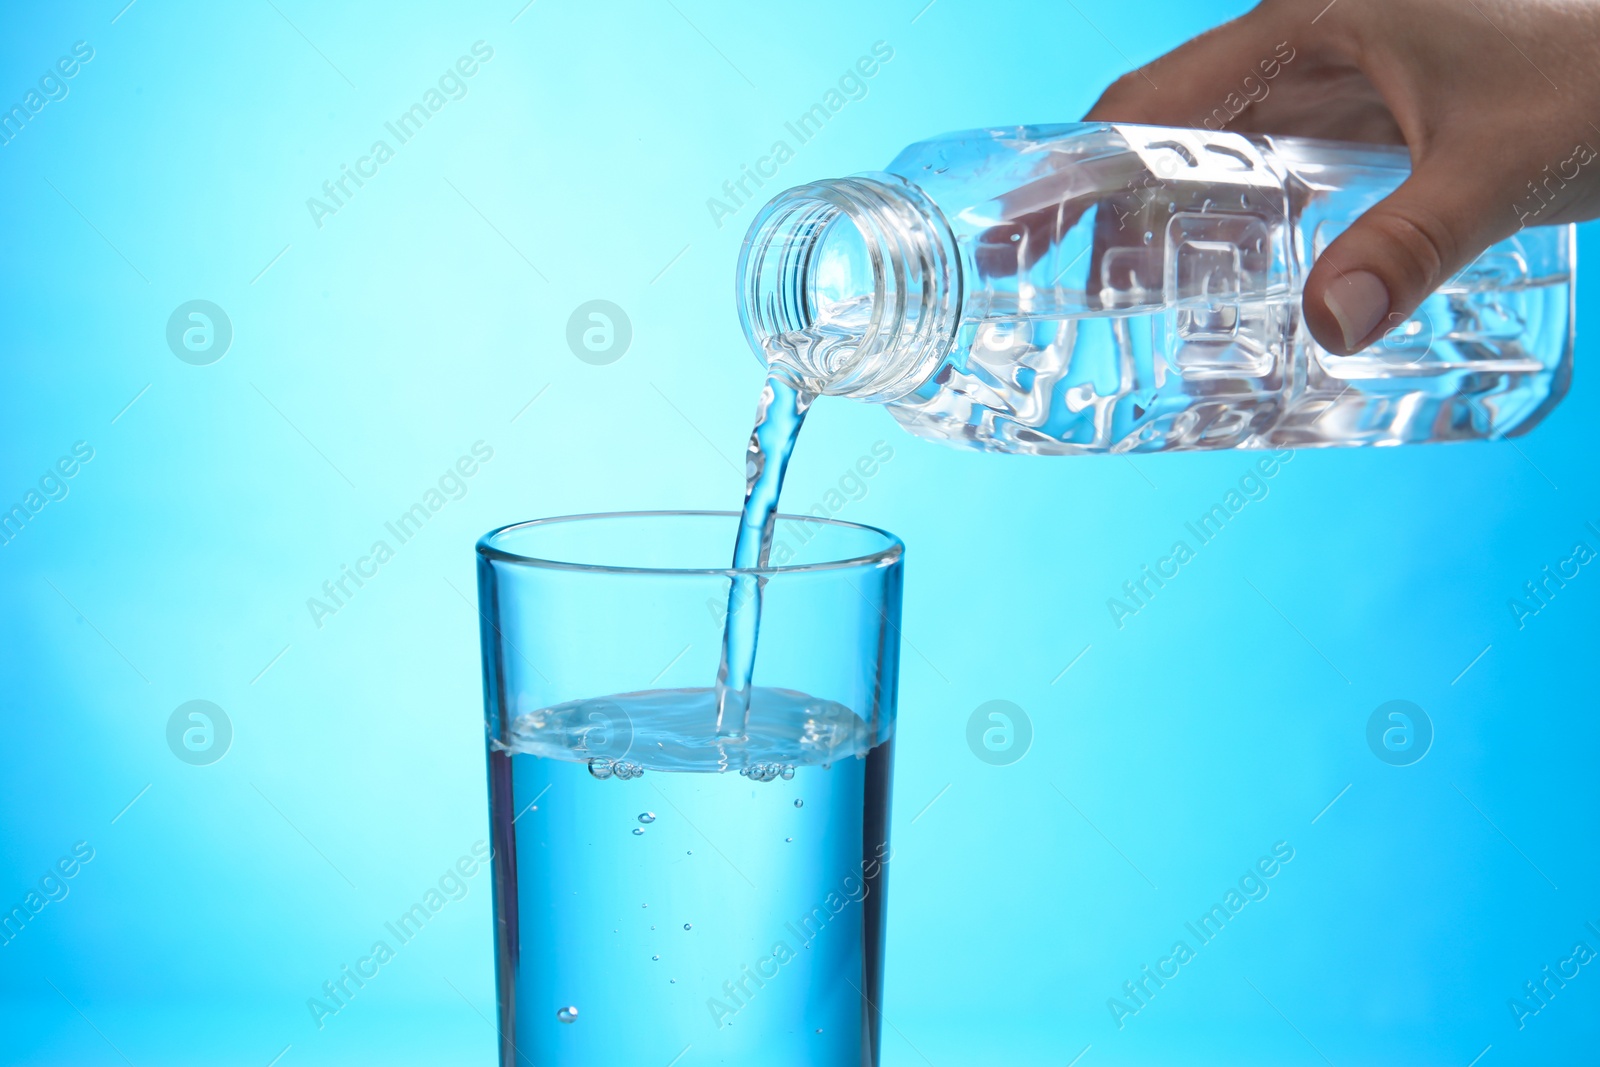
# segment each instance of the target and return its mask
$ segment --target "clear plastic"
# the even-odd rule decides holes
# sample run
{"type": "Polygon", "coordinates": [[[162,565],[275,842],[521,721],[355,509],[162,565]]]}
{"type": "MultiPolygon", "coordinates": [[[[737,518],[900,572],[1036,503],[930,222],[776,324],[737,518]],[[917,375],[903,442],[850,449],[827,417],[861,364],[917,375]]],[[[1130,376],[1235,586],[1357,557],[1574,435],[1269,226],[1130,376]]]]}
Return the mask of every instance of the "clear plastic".
{"type": "Polygon", "coordinates": [[[799,186],[775,197],[754,221],[741,252],[737,294],[744,329],[759,357],[810,391],[882,402],[907,431],[956,446],[1008,453],[1065,454],[1392,444],[1496,438],[1530,430],[1566,393],[1571,371],[1575,237],[1571,226],[1526,229],[1489,249],[1365,351],[1339,357],[1316,344],[1299,310],[1303,282],[1317,256],[1341,231],[1409,175],[1404,149],[1160,127],[1083,123],[960,132],[912,145],[883,172],[799,186]]]}

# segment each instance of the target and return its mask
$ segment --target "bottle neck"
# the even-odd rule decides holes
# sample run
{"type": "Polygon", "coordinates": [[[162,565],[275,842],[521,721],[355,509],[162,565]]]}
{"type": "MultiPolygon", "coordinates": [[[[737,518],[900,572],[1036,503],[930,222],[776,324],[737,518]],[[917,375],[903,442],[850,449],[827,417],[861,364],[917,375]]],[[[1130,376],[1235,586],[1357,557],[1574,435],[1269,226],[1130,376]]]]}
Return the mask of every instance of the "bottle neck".
{"type": "Polygon", "coordinates": [[[738,267],[738,306],[743,329],[758,358],[773,370],[786,371],[798,386],[810,392],[887,403],[909,394],[934,373],[954,343],[961,302],[961,278],[956,241],[938,208],[914,185],[890,174],[825,180],[791,189],[770,200],[753,222],[742,247],[738,267]]]}

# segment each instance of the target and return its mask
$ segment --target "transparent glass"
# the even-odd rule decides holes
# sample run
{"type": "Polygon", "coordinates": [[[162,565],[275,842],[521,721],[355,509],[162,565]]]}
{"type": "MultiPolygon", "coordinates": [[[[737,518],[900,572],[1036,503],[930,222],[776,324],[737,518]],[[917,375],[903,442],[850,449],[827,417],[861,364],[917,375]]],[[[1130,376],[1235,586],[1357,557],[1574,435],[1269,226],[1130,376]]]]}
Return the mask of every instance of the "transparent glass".
{"type": "Polygon", "coordinates": [[[1572,372],[1574,245],[1573,227],[1528,228],[1492,247],[1368,349],[1343,358],[1320,347],[1305,328],[1299,307],[1304,280],[1318,254],[1347,226],[1409,175],[1403,149],[1150,126],[1081,123],[959,132],[912,145],[883,172],[799,186],[775,197],[752,223],[738,267],[738,301],[747,337],[763,362],[782,364],[810,390],[884,403],[903,427],[920,436],[985,451],[1050,454],[1394,444],[1493,438],[1529,431],[1564,396],[1572,372]]]}
{"type": "Polygon", "coordinates": [[[490,532],[477,544],[485,688],[501,1064],[547,1067],[672,1063],[692,1044],[694,1062],[806,1066],[878,1065],[892,740],[895,718],[903,548],[895,536],[873,528],[809,517],[779,516],[769,567],[736,571],[723,565],[739,524],[738,513],[684,512],[576,516],[525,523],[490,532]],[[749,722],[743,737],[718,736],[714,687],[731,587],[762,583],[761,628],[749,722]]]}

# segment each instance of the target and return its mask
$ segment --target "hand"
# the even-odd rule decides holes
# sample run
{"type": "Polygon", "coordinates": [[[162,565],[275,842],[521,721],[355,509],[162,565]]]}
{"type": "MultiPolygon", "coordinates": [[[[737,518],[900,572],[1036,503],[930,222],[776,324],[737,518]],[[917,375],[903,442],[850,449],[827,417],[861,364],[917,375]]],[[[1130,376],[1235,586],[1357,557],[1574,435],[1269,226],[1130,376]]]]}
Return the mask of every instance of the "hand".
{"type": "Polygon", "coordinates": [[[1113,83],[1085,118],[1089,120],[1220,128],[1243,133],[1267,133],[1407,145],[1414,165],[1411,177],[1334,241],[1320,257],[1304,284],[1304,315],[1313,336],[1328,350],[1346,355],[1374,342],[1389,324],[1411,314],[1427,295],[1493,244],[1526,226],[1573,222],[1600,216],[1600,114],[1600,3],[1595,0],[1301,0],[1263,0],[1259,6],[1113,83]]]}

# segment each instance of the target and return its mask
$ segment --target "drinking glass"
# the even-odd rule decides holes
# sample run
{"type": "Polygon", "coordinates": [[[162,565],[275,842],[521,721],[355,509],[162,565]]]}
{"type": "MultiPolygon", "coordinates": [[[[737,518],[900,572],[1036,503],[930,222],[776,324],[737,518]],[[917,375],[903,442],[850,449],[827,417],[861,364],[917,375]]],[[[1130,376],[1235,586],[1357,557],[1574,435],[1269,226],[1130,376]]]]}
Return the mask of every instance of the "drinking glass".
{"type": "Polygon", "coordinates": [[[881,529],[808,516],[779,516],[767,568],[727,568],[740,516],[731,512],[642,512],[553,518],[507,526],[485,535],[477,545],[485,692],[501,1065],[648,1064],[877,1065],[879,1053],[891,758],[895,716],[903,544],[881,529]],[[749,721],[717,729],[715,686],[730,595],[761,612],[749,721]]]}

